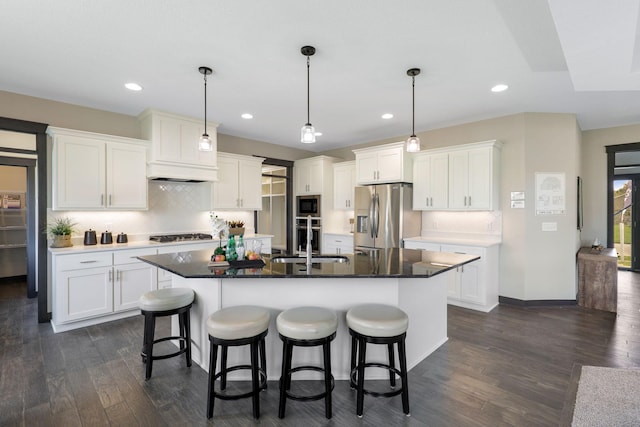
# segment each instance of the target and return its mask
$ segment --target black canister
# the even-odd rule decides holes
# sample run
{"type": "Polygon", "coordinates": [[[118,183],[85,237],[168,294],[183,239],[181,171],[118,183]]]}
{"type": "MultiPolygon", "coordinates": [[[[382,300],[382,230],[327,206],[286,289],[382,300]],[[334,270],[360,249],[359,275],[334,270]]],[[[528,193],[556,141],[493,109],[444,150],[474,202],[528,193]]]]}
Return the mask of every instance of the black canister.
{"type": "Polygon", "coordinates": [[[117,240],[116,238],[117,243],[126,243],[128,242],[128,238],[126,234],[125,233],[121,233],[117,235],[117,240]]]}
{"type": "Polygon", "coordinates": [[[97,243],[97,239],[96,232],[93,230],[89,229],[88,231],[85,231],[84,236],[84,245],[96,245],[97,243]]]}
{"type": "Polygon", "coordinates": [[[112,233],[108,231],[106,231],[101,234],[101,239],[100,243],[103,244],[113,244],[112,233]]]}

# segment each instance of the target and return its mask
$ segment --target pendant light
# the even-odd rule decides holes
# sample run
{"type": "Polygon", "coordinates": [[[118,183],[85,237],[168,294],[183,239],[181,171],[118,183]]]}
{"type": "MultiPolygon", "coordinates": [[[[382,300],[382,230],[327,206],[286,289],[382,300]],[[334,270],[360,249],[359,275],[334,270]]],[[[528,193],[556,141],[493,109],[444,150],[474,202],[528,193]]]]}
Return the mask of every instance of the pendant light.
{"type": "Polygon", "coordinates": [[[407,152],[419,152],[421,148],[420,145],[420,140],[415,134],[415,76],[419,75],[421,71],[419,68],[414,68],[407,70],[407,75],[412,78],[412,132],[411,136],[407,139],[407,143],[406,148],[407,152]]]}
{"type": "Polygon", "coordinates": [[[207,76],[212,74],[212,69],[205,66],[199,67],[199,71],[204,77],[204,132],[199,141],[199,151],[213,151],[213,146],[212,142],[207,132],[207,76]]]}
{"type": "Polygon", "coordinates": [[[315,130],[313,126],[310,122],[310,118],[309,83],[310,57],[315,54],[315,48],[312,46],[304,46],[300,49],[302,54],[307,57],[307,121],[305,125],[301,128],[301,142],[306,144],[309,143],[316,143],[315,130]]]}

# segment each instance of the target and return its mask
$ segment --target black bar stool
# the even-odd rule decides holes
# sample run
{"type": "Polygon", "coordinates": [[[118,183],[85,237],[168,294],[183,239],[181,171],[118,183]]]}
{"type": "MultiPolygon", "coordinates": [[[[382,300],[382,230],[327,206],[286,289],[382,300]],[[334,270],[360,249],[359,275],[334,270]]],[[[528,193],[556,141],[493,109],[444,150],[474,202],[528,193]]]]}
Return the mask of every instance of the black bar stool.
{"type": "Polygon", "coordinates": [[[144,331],[143,346],[141,354],[143,363],[146,363],[145,379],[149,380],[152,373],[153,360],[165,359],[185,354],[187,367],[191,367],[192,362],[191,355],[190,310],[194,300],[194,291],[187,288],[166,288],[147,292],[139,298],[139,307],[144,318],[144,331]],[[154,340],[156,317],[175,315],[179,315],[179,336],[169,336],[154,340]],[[169,340],[179,340],[179,350],[173,353],[162,355],[153,355],[153,348],[154,344],[169,340]]]}
{"type": "Polygon", "coordinates": [[[357,390],[357,416],[362,418],[363,412],[364,395],[368,394],[377,397],[389,397],[402,394],[402,403],[404,415],[410,416],[405,343],[406,333],[408,326],[408,317],[405,312],[396,307],[382,304],[366,304],[352,307],[347,313],[346,318],[352,340],[350,385],[357,390]],[[364,388],[365,372],[366,367],[377,367],[389,370],[389,380],[392,390],[396,385],[396,374],[401,378],[402,387],[388,392],[376,392],[364,388]],[[366,362],[366,343],[388,345],[388,364],[371,362],[366,362]],[[398,354],[400,369],[395,368],[394,343],[398,348],[398,354]]]}
{"type": "Polygon", "coordinates": [[[276,323],[280,338],[283,342],[283,349],[282,372],[280,380],[279,418],[284,418],[287,398],[299,401],[310,401],[325,398],[325,415],[328,420],[332,417],[332,406],[331,393],[334,387],[334,380],[331,369],[330,342],[335,338],[338,323],[336,313],[325,308],[315,307],[299,307],[286,310],[278,315],[276,323]],[[315,395],[307,396],[298,395],[290,392],[292,373],[305,370],[312,370],[324,373],[324,392],[315,395]],[[324,367],[312,366],[307,365],[303,366],[292,367],[292,355],[294,346],[307,347],[320,346],[321,344],[323,348],[324,367]]]}
{"type": "Polygon", "coordinates": [[[265,337],[268,332],[270,317],[269,311],[265,308],[253,306],[235,306],[222,309],[213,313],[207,320],[207,328],[209,336],[210,348],[207,418],[212,418],[215,398],[226,400],[237,400],[243,398],[251,397],[253,405],[253,415],[257,420],[260,416],[259,399],[259,392],[267,388],[266,360],[265,349],[265,337]],[[249,392],[232,394],[224,392],[226,388],[227,373],[243,369],[251,369],[251,388],[249,392]],[[250,345],[250,352],[251,364],[227,367],[227,357],[228,347],[250,345]],[[221,347],[220,371],[216,373],[218,345],[221,347]],[[215,391],[215,381],[220,378],[220,392],[215,391]]]}

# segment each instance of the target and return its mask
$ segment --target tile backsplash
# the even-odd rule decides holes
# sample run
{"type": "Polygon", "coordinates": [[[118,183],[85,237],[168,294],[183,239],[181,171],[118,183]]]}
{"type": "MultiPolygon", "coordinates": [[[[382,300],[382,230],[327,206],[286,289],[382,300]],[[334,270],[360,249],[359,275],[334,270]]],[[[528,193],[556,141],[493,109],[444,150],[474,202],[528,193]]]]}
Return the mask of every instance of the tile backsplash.
{"type": "Polygon", "coordinates": [[[472,234],[479,234],[502,235],[502,211],[461,212],[455,211],[425,211],[422,215],[422,236],[435,232],[467,233],[472,234]]]}
{"type": "MultiPolygon", "coordinates": [[[[137,237],[145,239],[150,235],[159,234],[198,232],[211,233],[211,228],[209,224],[209,214],[211,203],[211,185],[207,183],[186,183],[163,181],[149,181],[148,194],[149,210],[145,211],[48,211],[48,218],[68,216],[76,223],[76,237],[82,237],[85,230],[94,229],[99,233],[108,229],[115,233],[125,232],[129,235],[130,240],[137,237]]],[[[225,220],[241,220],[245,222],[246,233],[251,235],[254,231],[253,211],[215,211],[216,215],[225,220]]]]}

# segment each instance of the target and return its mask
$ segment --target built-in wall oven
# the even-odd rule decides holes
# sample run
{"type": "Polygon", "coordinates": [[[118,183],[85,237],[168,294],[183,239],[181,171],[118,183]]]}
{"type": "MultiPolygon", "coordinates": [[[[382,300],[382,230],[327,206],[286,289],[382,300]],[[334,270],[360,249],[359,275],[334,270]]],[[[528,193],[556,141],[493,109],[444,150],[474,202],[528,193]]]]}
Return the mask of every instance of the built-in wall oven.
{"type": "Polygon", "coordinates": [[[312,252],[316,253],[320,253],[321,249],[322,227],[320,215],[321,210],[321,196],[317,195],[299,196],[296,199],[296,247],[302,251],[306,251],[308,230],[308,217],[311,216],[311,244],[312,252]]]}

